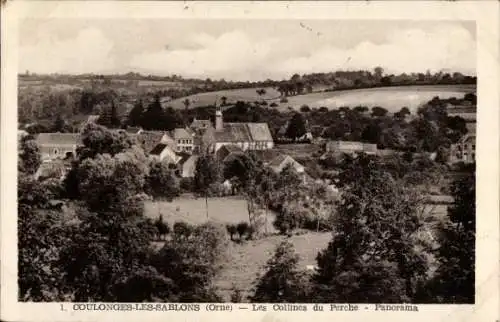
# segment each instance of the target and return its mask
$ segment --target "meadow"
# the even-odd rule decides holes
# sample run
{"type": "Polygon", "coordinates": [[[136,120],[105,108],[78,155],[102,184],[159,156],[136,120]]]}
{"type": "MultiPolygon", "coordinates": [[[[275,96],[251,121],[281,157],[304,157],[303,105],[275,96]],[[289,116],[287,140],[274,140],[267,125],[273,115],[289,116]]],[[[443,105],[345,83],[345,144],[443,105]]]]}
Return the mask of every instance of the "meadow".
{"type": "Polygon", "coordinates": [[[301,106],[306,105],[312,108],[326,107],[330,109],[346,106],[355,107],[353,106],[362,105],[370,107],[377,106],[384,107],[392,113],[399,111],[402,107],[406,106],[413,112],[422,104],[427,102],[436,96],[444,99],[454,97],[461,98],[464,94],[475,91],[475,85],[420,85],[416,86],[401,86],[346,90],[323,92],[316,92],[294,96],[287,97],[288,103],[280,103],[280,94],[274,88],[266,88],[266,94],[259,96],[256,92],[256,88],[250,88],[210,92],[193,95],[171,101],[168,104],[175,108],[184,108],[183,101],[187,98],[191,103],[190,107],[194,107],[211,105],[225,95],[228,103],[233,103],[239,100],[248,101],[252,102],[265,100],[268,104],[276,103],[279,110],[286,110],[289,108],[299,110],[301,106]]]}
{"type": "MultiPolygon", "coordinates": [[[[290,237],[278,235],[272,224],[274,217],[269,211],[268,230],[270,234],[258,239],[239,242],[230,242],[227,251],[227,259],[223,264],[223,268],[215,282],[215,286],[220,290],[220,294],[228,301],[234,289],[240,289],[244,298],[250,295],[255,282],[258,277],[265,273],[265,266],[268,260],[272,257],[277,246],[281,241],[288,240],[293,244],[296,252],[300,256],[299,269],[305,269],[309,265],[316,265],[316,257],[318,253],[327,247],[331,237],[331,232],[316,232],[300,230],[294,235],[290,237]]],[[[231,223],[248,222],[248,215],[246,201],[240,197],[208,198],[209,219],[206,218],[205,198],[195,198],[189,195],[184,195],[171,202],[163,201],[146,202],[146,216],[155,219],[161,214],[171,226],[177,221],[184,221],[194,224],[201,224],[209,220],[215,222],[223,224],[231,223]]],[[[420,236],[436,246],[435,236],[432,230],[438,222],[445,219],[447,211],[447,206],[442,204],[427,205],[425,212],[431,217],[426,222],[425,228],[421,231],[420,236]]],[[[432,266],[435,266],[434,259],[430,258],[432,266]]],[[[435,267],[430,267],[432,272],[435,267]]]]}

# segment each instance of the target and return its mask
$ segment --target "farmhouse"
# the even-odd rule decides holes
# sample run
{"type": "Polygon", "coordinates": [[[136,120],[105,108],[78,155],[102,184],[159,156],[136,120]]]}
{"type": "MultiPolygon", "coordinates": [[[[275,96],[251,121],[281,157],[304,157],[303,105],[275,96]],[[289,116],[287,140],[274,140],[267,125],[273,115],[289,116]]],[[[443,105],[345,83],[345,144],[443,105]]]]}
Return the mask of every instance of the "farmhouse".
{"type": "Polygon", "coordinates": [[[36,172],[35,171],[34,178],[37,180],[42,179],[53,178],[62,181],[69,170],[71,166],[70,164],[66,164],[64,160],[56,160],[53,162],[48,162],[42,163],[36,172]]]}
{"type": "Polygon", "coordinates": [[[57,159],[63,159],[76,156],[76,148],[82,144],[81,139],[79,134],[75,133],[41,133],[37,135],[35,140],[40,150],[42,161],[51,161],[57,159]]]}
{"type": "Polygon", "coordinates": [[[365,153],[371,155],[375,155],[377,152],[377,144],[371,144],[359,142],[351,141],[331,141],[327,142],[325,148],[327,153],[344,153],[348,154],[355,155],[359,153],[365,153]]]}
{"type": "Polygon", "coordinates": [[[164,143],[168,145],[172,148],[169,143],[173,142],[173,141],[166,132],[162,131],[141,131],[137,134],[132,134],[131,137],[135,137],[139,145],[143,148],[144,152],[148,154],[160,143],[164,143]]]}
{"type": "Polygon", "coordinates": [[[180,168],[180,176],[184,178],[190,178],[194,177],[195,173],[196,163],[198,156],[196,155],[192,155],[187,157],[182,158],[179,162],[180,168]]]}
{"type": "Polygon", "coordinates": [[[178,153],[182,152],[187,153],[192,153],[194,149],[194,134],[187,130],[183,128],[175,128],[171,133],[175,143],[175,151],[178,153]]]}
{"type": "Polygon", "coordinates": [[[243,151],[239,146],[235,145],[225,145],[220,148],[216,153],[216,158],[220,161],[224,162],[235,156],[239,156],[244,153],[243,152],[243,151]]]}
{"type": "Polygon", "coordinates": [[[209,149],[215,152],[225,145],[234,145],[238,146],[243,150],[261,150],[272,149],[274,145],[273,139],[267,123],[224,123],[223,120],[222,110],[219,105],[216,109],[215,123],[214,142],[209,149]]]}
{"type": "Polygon", "coordinates": [[[301,174],[305,173],[305,167],[290,156],[281,154],[268,163],[267,164],[273,171],[277,173],[281,173],[287,166],[291,166],[297,173],[301,174]]]}
{"type": "Polygon", "coordinates": [[[180,158],[167,144],[163,143],[158,143],[149,153],[151,157],[158,161],[162,161],[167,162],[173,164],[177,164],[177,163],[180,159],[180,158]]]}

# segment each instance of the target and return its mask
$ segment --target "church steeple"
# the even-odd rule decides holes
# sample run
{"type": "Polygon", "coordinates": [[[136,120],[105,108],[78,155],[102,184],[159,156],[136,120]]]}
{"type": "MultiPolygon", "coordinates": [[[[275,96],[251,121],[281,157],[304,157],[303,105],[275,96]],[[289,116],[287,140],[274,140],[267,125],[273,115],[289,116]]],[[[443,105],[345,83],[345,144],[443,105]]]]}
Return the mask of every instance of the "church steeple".
{"type": "Polygon", "coordinates": [[[215,107],[216,111],[215,112],[215,127],[216,131],[219,131],[223,129],[223,119],[222,108],[218,103],[217,105],[217,101],[216,100],[215,107]]]}

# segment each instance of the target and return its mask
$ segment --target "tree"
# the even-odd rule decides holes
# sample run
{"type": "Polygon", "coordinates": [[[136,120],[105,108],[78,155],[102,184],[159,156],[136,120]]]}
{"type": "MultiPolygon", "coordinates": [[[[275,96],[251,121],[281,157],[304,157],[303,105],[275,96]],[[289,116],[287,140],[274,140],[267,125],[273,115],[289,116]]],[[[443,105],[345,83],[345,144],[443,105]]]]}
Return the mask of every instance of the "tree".
{"type": "Polygon", "coordinates": [[[304,117],[299,113],[295,113],[292,117],[289,123],[285,134],[287,137],[295,140],[301,137],[305,134],[306,134],[306,123],[304,117]]]}
{"type": "Polygon", "coordinates": [[[227,238],[225,234],[224,227],[211,223],[208,223],[195,227],[189,238],[182,238],[182,236],[175,234],[170,242],[165,243],[165,245],[154,259],[153,264],[158,271],[175,282],[172,292],[176,295],[177,302],[220,302],[221,300],[215,293],[211,285],[214,278],[219,273],[226,258],[227,238]]]}
{"type": "Polygon", "coordinates": [[[384,108],[377,106],[376,106],[372,108],[372,116],[375,117],[383,117],[387,115],[388,111],[384,108]]]}
{"type": "Polygon", "coordinates": [[[170,228],[168,225],[168,223],[164,222],[163,217],[161,214],[155,222],[155,226],[157,229],[157,233],[158,239],[164,239],[166,235],[170,232],[170,228]]]}
{"type": "Polygon", "coordinates": [[[154,101],[150,104],[146,110],[143,115],[142,124],[141,124],[144,129],[151,130],[167,130],[165,122],[166,117],[165,116],[165,112],[161,106],[160,97],[156,94],[154,101]]]}
{"type": "Polygon", "coordinates": [[[230,236],[231,241],[235,240],[233,239],[235,234],[237,233],[237,229],[236,225],[232,224],[227,224],[226,227],[226,229],[230,236]]]}
{"type": "Polygon", "coordinates": [[[19,157],[18,167],[19,171],[24,172],[27,174],[32,175],[37,171],[41,164],[41,160],[40,151],[35,141],[29,137],[25,137],[21,142],[20,150],[21,150],[19,157]]]}
{"type": "Polygon", "coordinates": [[[227,98],[226,96],[222,96],[221,98],[221,102],[222,106],[225,106],[227,103],[227,98]]]}
{"type": "Polygon", "coordinates": [[[165,162],[153,162],[150,166],[149,173],[146,178],[146,182],[145,191],[149,194],[155,198],[166,198],[167,200],[171,200],[179,195],[180,191],[179,182],[176,178],[173,172],[169,167],[169,164],[165,162]]]}
{"type": "Polygon", "coordinates": [[[338,179],[338,186],[344,189],[333,223],[334,235],[327,248],[317,255],[318,271],[314,279],[318,293],[322,300],[330,302],[356,302],[360,303],[387,302],[407,302],[415,299],[418,285],[426,278],[428,266],[422,246],[428,246],[419,233],[422,227],[424,199],[416,190],[407,187],[386,172],[376,158],[362,155],[354,159],[346,159],[338,179]]]}
{"type": "Polygon", "coordinates": [[[127,124],[130,126],[141,126],[143,123],[144,106],[143,105],[142,99],[139,99],[131,110],[128,117],[127,124]]]}
{"type": "Polygon", "coordinates": [[[236,229],[239,236],[240,241],[244,240],[242,238],[245,233],[247,233],[247,232],[249,228],[249,224],[245,222],[239,222],[241,223],[237,224],[236,229]]]}
{"type": "Polygon", "coordinates": [[[131,148],[134,144],[134,142],[127,133],[123,132],[112,131],[102,126],[94,124],[88,124],[84,129],[81,137],[83,145],[76,150],[80,160],[84,160],[86,158],[92,158],[99,154],[109,154],[112,156],[131,148]]]}
{"type": "Polygon", "coordinates": [[[438,230],[438,238],[440,246],[437,252],[437,257],[439,265],[434,278],[430,282],[428,288],[428,296],[422,300],[430,302],[461,304],[473,304],[475,300],[475,259],[476,201],[475,196],[476,192],[475,171],[473,170],[467,172],[464,176],[456,180],[452,186],[452,194],[455,200],[454,205],[448,208],[448,221],[442,224],[438,230]]]}
{"type": "Polygon", "coordinates": [[[250,297],[250,301],[262,303],[292,303],[303,302],[308,298],[308,280],[304,273],[298,270],[299,257],[295,252],[293,246],[290,242],[285,241],[278,245],[272,258],[267,262],[266,269],[266,273],[258,280],[254,295],[250,297]]]}
{"type": "Polygon", "coordinates": [[[196,161],[195,169],[194,182],[194,187],[197,193],[205,195],[206,207],[206,214],[208,219],[208,196],[212,185],[220,181],[220,170],[216,159],[211,155],[201,155],[196,161]]]}
{"type": "Polygon", "coordinates": [[[183,100],[183,103],[185,107],[185,110],[188,110],[191,103],[189,99],[187,98],[183,100]]]}
{"type": "Polygon", "coordinates": [[[62,114],[58,114],[55,121],[53,126],[52,129],[53,132],[61,132],[61,133],[65,132],[66,123],[65,122],[61,115],[62,114]]]}

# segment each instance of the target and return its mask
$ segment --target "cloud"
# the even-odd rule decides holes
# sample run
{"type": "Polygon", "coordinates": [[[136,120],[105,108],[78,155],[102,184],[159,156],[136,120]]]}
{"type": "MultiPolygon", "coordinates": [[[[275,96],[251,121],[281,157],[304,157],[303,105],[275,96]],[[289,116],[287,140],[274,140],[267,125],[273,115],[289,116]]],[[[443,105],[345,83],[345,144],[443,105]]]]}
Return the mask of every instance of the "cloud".
{"type": "Polygon", "coordinates": [[[115,62],[111,54],[113,47],[113,42],[105,37],[99,29],[90,27],[81,30],[74,38],[59,40],[54,37],[49,33],[43,33],[40,29],[36,36],[36,40],[28,46],[20,47],[19,70],[24,72],[26,70],[42,73],[78,73],[101,72],[112,70],[115,66],[115,62]]]}
{"type": "Polygon", "coordinates": [[[375,44],[369,41],[362,42],[351,48],[343,48],[334,43],[308,42],[301,42],[293,35],[285,35],[279,38],[262,36],[252,38],[241,30],[228,32],[216,37],[205,35],[194,35],[189,39],[197,45],[194,49],[165,50],[137,55],[131,60],[130,67],[161,73],[172,73],[196,77],[226,78],[242,80],[250,80],[270,78],[278,79],[287,78],[294,73],[324,72],[340,69],[372,69],[377,66],[382,66],[388,73],[403,73],[448,70],[475,73],[475,42],[469,31],[460,26],[441,24],[430,30],[412,29],[395,30],[387,36],[385,42],[375,44]]]}

